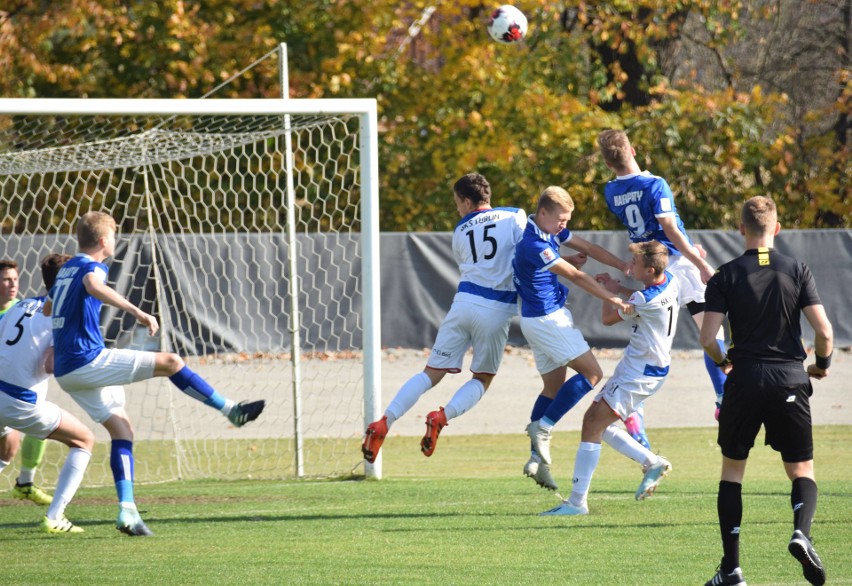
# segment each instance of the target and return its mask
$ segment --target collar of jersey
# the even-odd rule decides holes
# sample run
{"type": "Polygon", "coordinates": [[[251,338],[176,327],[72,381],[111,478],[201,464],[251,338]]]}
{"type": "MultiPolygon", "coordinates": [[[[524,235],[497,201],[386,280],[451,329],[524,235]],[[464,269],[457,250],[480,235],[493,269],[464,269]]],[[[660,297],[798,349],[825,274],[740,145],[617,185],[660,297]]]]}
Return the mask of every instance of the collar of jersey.
{"type": "Polygon", "coordinates": [[[528,215],[528,227],[531,228],[538,237],[545,241],[549,241],[551,235],[544,232],[539,228],[535,221],[535,214],[528,215]]]}
{"type": "Polygon", "coordinates": [[[646,301],[650,301],[651,300],[665,290],[671,282],[672,276],[669,271],[664,271],[665,280],[662,282],[648,287],[641,291],[646,301]]]}

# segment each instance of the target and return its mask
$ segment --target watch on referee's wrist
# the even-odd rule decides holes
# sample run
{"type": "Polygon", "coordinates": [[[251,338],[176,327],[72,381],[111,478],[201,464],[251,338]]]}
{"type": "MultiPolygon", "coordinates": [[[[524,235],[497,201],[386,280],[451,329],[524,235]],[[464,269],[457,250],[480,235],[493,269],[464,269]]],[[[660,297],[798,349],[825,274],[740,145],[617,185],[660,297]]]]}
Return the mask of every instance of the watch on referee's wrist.
{"type": "Polygon", "coordinates": [[[731,360],[730,359],[726,353],[721,361],[716,363],[717,367],[723,368],[732,364],[731,360]]]}

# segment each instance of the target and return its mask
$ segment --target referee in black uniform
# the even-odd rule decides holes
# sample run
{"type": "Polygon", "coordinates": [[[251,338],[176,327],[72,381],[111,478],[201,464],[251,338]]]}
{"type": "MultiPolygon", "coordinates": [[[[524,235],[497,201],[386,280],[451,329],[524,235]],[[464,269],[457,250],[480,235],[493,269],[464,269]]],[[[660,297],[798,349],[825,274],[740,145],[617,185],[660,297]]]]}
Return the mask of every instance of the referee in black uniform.
{"type": "Polygon", "coordinates": [[[809,400],[813,390],[808,376],[819,379],[828,376],[833,343],[832,329],[818,295],[812,274],[806,265],[773,249],[774,238],[780,231],[775,203],[767,197],[754,197],[743,205],[740,232],[744,235],[746,252],[720,268],[707,285],[705,315],[699,339],[707,354],[729,373],[719,419],[718,441],[723,457],[717,504],[724,555],[719,570],[706,586],[746,584],[739,563],[739,536],[742,513],[741,489],[748,456],[761,426],[765,427],[766,443],[781,454],[786,473],[792,482],[791,500],[795,530],[788,545],[789,552],[802,564],[804,577],[813,585],[825,584],[825,570],[811,543],[810,530],[817,503],[817,488],[814,478],[811,416],[809,400]],[[816,363],[803,368],[806,353],[802,345],[800,319],[802,312],[814,330],[816,363]],[[715,338],[726,314],[730,323],[732,344],[727,356],[721,353],[715,338]]]}

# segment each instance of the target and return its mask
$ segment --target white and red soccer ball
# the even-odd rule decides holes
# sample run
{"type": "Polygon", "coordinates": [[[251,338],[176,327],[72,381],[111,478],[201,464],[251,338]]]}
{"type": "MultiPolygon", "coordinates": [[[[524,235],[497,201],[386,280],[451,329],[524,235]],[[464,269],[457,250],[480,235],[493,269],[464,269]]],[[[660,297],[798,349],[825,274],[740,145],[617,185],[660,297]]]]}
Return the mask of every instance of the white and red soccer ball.
{"type": "Polygon", "coordinates": [[[520,10],[510,5],[502,5],[495,9],[490,16],[487,27],[488,33],[495,41],[506,44],[511,44],[520,42],[526,36],[528,25],[526,17],[520,10]]]}

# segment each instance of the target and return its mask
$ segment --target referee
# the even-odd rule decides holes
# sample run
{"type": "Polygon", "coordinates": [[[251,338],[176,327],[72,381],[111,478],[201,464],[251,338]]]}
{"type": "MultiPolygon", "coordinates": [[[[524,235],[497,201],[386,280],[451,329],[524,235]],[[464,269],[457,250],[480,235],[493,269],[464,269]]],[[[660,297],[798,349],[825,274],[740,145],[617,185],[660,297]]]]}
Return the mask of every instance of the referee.
{"type": "Polygon", "coordinates": [[[746,585],[739,564],[739,537],[742,514],[741,489],[748,455],[761,426],[765,427],[766,443],[781,454],[785,470],[792,483],[791,498],[795,528],[787,550],[802,564],[804,577],[813,585],[825,584],[825,569],[810,540],[810,530],[817,503],[817,488],[814,478],[812,429],[809,399],[813,390],[808,376],[818,379],[828,376],[833,343],[832,328],[818,295],[812,274],[806,265],[773,249],[774,238],[780,231],[775,203],[767,197],[753,197],[743,205],[740,230],[745,239],[746,253],[721,267],[707,284],[705,316],[699,339],[707,354],[729,373],[719,419],[718,442],[723,455],[717,505],[724,555],[718,572],[705,586],[746,585]],[[801,341],[801,312],[814,329],[816,362],[803,369],[806,354],[801,341]],[[732,343],[728,356],[721,352],[714,338],[726,314],[730,323],[732,343]]]}

